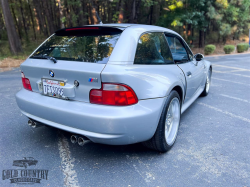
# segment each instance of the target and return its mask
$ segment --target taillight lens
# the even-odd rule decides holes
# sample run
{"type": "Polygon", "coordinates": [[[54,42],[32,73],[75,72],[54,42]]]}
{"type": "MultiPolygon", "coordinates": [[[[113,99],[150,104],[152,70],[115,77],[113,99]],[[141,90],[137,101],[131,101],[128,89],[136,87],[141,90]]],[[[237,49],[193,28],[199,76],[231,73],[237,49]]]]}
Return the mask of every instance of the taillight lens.
{"type": "Polygon", "coordinates": [[[26,89],[32,91],[31,85],[29,79],[27,78],[25,78],[25,76],[23,72],[21,72],[23,87],[26,89]]]}
{"type": "Polygon", "coordinates": [[[106,83],[102,83],[102,88],[100,89],[92,89],[90,92],[90,103],[106,105],[108,105],[123,106],[135,104],[138,102],[138,99],[135,93],[129,86],[121,84],[106,83]]]}

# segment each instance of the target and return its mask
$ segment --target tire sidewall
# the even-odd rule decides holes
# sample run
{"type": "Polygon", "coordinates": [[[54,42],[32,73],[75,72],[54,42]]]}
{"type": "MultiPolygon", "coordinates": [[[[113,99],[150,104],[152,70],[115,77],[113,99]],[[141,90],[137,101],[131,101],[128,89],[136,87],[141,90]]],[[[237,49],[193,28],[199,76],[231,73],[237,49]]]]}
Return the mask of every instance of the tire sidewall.
{"type": "Polygon", "coordinates": [[[169,95],[165,103],[161,116],[157,129],[157,131],[159,131],[158,135],[161,137],[158,137],[161,142],[162,143],[160,143],[163,149],[163,150],[168,151],[174,144],[176,140],[178,133],[179,128],[180,120],[177,128],[177,133],[173,143],[171,144],[173,145],[169,145],[166,140],[165,135],[165,123],[167,115],[168,109],[172,100],[175,98],[177,98],[179,100],[180,106],[180,118],[181,116],[181,102],[179,94],[175,91],[173,90],[169,95]]]}

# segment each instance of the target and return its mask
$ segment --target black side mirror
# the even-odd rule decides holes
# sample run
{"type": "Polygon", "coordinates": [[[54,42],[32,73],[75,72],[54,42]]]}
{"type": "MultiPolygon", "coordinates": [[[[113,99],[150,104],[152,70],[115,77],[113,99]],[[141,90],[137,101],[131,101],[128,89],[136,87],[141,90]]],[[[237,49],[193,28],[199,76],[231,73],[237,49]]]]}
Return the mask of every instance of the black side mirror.
{"type": "Polygon", "coordinates": [[[201,54],[199,53],[197,54],[193,57],[197,60],[195,61],[199,61],[203,60],[204,56],[201,54]]]}

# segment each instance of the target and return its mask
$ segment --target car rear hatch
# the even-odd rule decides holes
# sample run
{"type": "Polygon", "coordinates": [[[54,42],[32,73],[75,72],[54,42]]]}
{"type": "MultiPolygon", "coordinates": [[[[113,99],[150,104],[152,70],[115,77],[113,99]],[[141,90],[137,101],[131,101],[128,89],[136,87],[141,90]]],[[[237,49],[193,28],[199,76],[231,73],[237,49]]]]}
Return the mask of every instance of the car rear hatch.
{"type": "Polygon", "coordinates": [[[89,102],[89,93],[91,89],[96,89],[101,88],[101,73],[109,59],[109,58],[122,31],[119,28],[87,26],[88,27],[83,27],[63,29],[58,31],[43,43],[21,66],[21,70],[23,73],[23,77],[29,80],[33,92],[38,92],[44,95],[64,99],[76,100],[80,101],[89,102]]]}

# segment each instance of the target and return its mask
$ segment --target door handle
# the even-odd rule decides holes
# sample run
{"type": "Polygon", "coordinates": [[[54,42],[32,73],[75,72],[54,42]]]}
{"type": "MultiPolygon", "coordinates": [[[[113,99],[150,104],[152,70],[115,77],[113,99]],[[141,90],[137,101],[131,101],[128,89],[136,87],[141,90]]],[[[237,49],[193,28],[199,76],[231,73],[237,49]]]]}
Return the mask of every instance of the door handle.
{"type": "Polygon", "coordinates": [[[187,76],[189,77],[193,74],[190,72],[191,71],[187,72],[187,76]]]}

